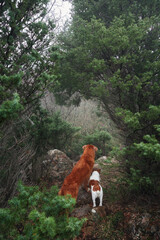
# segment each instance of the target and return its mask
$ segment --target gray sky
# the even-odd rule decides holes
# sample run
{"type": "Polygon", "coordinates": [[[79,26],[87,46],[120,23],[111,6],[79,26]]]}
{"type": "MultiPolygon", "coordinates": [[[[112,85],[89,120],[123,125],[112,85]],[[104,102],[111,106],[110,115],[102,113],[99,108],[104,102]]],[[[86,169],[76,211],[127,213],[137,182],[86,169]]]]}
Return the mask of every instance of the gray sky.
{"type": "Polygon", "coordinates": [[[67,1],[57,0],[50,0],[49,9],[52,7],[51,11],[49,12],[49,16],[52,18],[54,18],[57,26],[58,31],[63,28],[64,24],[66,21],[71,19],[71,7],[72,7],[71,3],[67,1]]]}

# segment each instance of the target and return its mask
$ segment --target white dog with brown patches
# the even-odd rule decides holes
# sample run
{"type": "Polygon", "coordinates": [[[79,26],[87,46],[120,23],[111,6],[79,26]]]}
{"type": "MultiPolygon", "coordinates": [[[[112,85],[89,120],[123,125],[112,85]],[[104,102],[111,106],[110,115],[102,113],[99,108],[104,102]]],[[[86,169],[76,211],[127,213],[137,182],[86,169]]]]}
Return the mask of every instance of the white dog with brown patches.
{"type": "Polygon", "coordinates": [[[100,202],[99,200],[99,206],[102,206],[103,194],[103,190],[100,184],[100,171],[102,170],[98,169],[93,169],[92,175],[90,177],[89,181],[89,185],[91,192],[93,204],[93,207],[96,207],[96,198],[99,198],[100,202]]]}

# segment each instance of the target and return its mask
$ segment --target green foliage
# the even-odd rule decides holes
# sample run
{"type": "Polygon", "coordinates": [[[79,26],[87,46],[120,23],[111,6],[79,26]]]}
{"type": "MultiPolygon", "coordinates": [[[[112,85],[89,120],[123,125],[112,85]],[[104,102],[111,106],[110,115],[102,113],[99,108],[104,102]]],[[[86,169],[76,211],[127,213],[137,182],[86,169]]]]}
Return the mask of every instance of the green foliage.
{"type": "Polygon", "coordinates": [[[75,204],[75,200],[69,196],[66,198],[61,196],[57,196],[58,191],[57,187],[54,186],[48,191],[45,189],[41,192],[38,187],[31,187],[25,186],[19,183],[18,190],[19,194],[11,200],[9,202],[9,208],[0,209],[0,217],[1,227],[0,238],[5,240],[6,239],[22,239],[26,240],[33,239],[31,240],[46,239],[46,240],[53,239],[73,239],[79,232],[82,226],[85,221],[85,219],[80,220],[76,218],[72,217],[68,217],[68,213],[72,211],[75,204]]]}
{"type": "Polygon", "coordinates": [[[56,77],[54,73],[54,63],[56,58],[51,56],[56,56],[56,50],[52,47],[50,50],[50,43],[54,38],[54,31],[55,25],[52,19],[46,17],[48,6],[48,0],[25,0],[21,1],[17,0],[13,1],[7,0],[0,3],[0,144],[1,148],[0,155],[0,183],[4,191],[3,197],[7,199],[16,185],[15,181],[19,178],[31,162],[31,160],[35,154],[36,150],[34,143],[35,141],[27,131],[26,122],[35,112],[42,96],[44,95],[49,85],[55,81],[56,77]]]}
{"type": "MultiPolygon", "coordinates": [[[[128,129],[136,130],[145,128],[145,122],[152,122],[156,121],[158,122],[160,115],[160,107],[159,105],[157,106],[150,105],[146,111],[142,111],[133,113],[132,111],[120,108],[117,108],[116,111],[117,116],[121,117],[126,125],[130,128],[128,129]]],[[[154,126],[152,123],[152,131],[154,131],[154,126]]]]}
{"type": "Polygon", "coordinates": [[[154,106],[155,105],[150,105],[148,110],[144,117],[148,118],[146,119],[150,121],[151,121],[159,119],[160,115],[160,105],[154,106]]]}
{"type": "Polygon", "coordinates": [[[131,145],[124,149],[123,156],[128,158],[128,161],[126,163],[126,167],[129,174],[127,179],[125,179],[129,187],[128,189],[132,192],[141,193],[145,192],[150,193],[159,193],[159,189],[157,184],[159,181],[160,158],[159,125],[154,125],[153,123],[158,121],[160,115],[159,110],[159,106],[149,106],[148,111],[140,113],[136,113],[134,114],[129,111],[121,109],[118,114],[123,117],[124,121],[129,127],[137,132],[139,131],[148,132],[155,133],[151,135],[149,134],[144,135],[141,141],[138,139],[138,135],[135,135],[135,142],[131,145]],[[147,131],[144,124],[146,120],[150,122],[150,125],[148,127],[147,131]]]}
{"type": "Polygon", "coordinates": [[[0,121],[1,123],[7,119],[9,120],[12,119],[16,119],[18,117],[18,113],[22,110],[23,110],[23,106],[20,103],[20,98],[18,94],[16,93],[15,93],[12,100],[8,100],[2,103],[2,105],[0,107],[0,121]]]}
{"type": "Polygon", "coordinates": [[[135,17],[135,19],[149,17],[152,15],[158,15],[159,13],[158,8],[159,10],[160,4],[158,0],[151,1],[151,0],[147,1],[143,0],[141,1],[135,0],[131,2],[128,0],[118,0],[120,1],[115,0],[111,0],[107,1],[101,0],[96,1],[92,0],[88,0],[84,2],[83,0],[74,0],[73,2],[74,10],[75,14],[86,20],[90,20],[93,15],[98,19],[102,19],[105,23],[108,26],[112,20],[115,16],[118,17],[122,15],[130,15],[130,13],[134,13],[135,17]]]}
{"type": "MultiPolygon", "coordinates": [[[[113,105],[118,98],[120,106],[135,113],[136,108],[144,109],[148,108],[149,104],[154,104],[151,97],[153,93],[155,97],[154,102],[158,102],[159,81],[155,75],[157,72],[157,64],[159,64],[159,59],[156,52],[153,56],[149,53],[154,50],[151,48],[144,48],[144,44],[148,46],[150,41],[148,34],[150,34],[156,43],[158,40],[154,32],[157,28],[157,18],[153,18],[136,21],[131,13],[130,20],[127,24],[125,16],[114,18],[108,29],[101,20],[96,20],[93,16],[89,22],[83,19],[75,18],[71,27],[68,33],[74,44],[72,48],[68,43],[66,39],[68,35],[66,33],[59,39],[64,42],[62,48],[65,43],[64,52],[62,52],[63,59],[57,67],[61,73],[59,79],[60,84],[55,91],[62,91],[66,90],[69,96],[78,90],[86,97],[96,97],[99,99],[109,108],[111,102],[113,105]],[[147,32],[152,25],[153,27],[153,32],[147,32]],[[78,27],[79,31],[74,32],[74,31],[78,27]],[[154,66],[152,62],[156,62],[154,66]],[[142,57],[144,62],[141,61],[142,57]],[[115,97],[117,94],[117,99],[115,97]]],[[[155,49],[157,46],[155,43],[155,49]]]]}
{"type": "Polygon", "coordinates": [[[56,70],[62,74],[58,77],[59,85],[53,90],[58,94],[64,94],[67,99],[77,91],[86,98],[95,98],[101,102],[112,120],[119,126],[126,125],[126,141],[127,147],[124,151],[124,157],[128,159],[128,163],[126,163],[126,168],[130,176],[130,181],[134,182],[134,178],[130,169],[134,169],[140,171],[137,175],[137,184],[136,188],[143,189],[147,192],[148,185],[147,180],[149,177],[153,189],[155,190],[159,168],[159,136],[154,126],[160,124],[160,110],[159,112],[160,100],[159,96],[160,88],[160,73],[159,40],[160,28],[159,24],[160,14],[157,10],[160,5],[159,1],[155,0],[153,5],[151,1],[139,1],[135,0],[131,2],[127,0],[123,1],[113,0],[106,1],[102,0],[96,1],[81,1],[73,0],[73,22],[63,34],[59,36],[60,53],[63,61],[57,62],[56,70]]]}
{"type": "Polygon", "coordinates": [[[111,149],[111,145],[110,143],[111,137],[109,133],[104,130],[96,130],[94,133],[90,134],[89,134],[85,136],[83,141],[84,145],[87,144],[92,144],[96,146],[97,148],[98,146],[98,151],[97,156],[106,155],[108,154],[111,149]]]}
{"type": "Polygon", "coordinates": [[[139,117],[140,119],[140,114],[139,112],[135,113],[133,113],[129,110],[121,109],[116,109],[117,115],[121,117],[123,119],[124,123],[128,125],[128,127],[134,130],[135,129],[140,128],[140,122],[139,117]]]}
{"type": "Polygon", "coordinates": [[[123,161],[124,157],[124,156],[126,153],[126,147],[122,146],[124,147],[118,146],[113,146],[111,151],[110,152],[108,157],[106,161],[109,161],[110,162],[114,157],[120,161],[123,161]]]}
{"type": "Polygon", "coordinates": [[[1,116],[0,123],[3,124],[9,120],[18,118],[18,116],[28,109],[34,108],[40,98],[44,93],[44,91],[49,84],[55,80],[55,76],[53,72],[53,58],[51,62],[50,54],[54,51],[49,50],[49,44],[53,36],[53,32],[55,25],[48,19],[43,20],[47,12],[47,6],[48,0],[34,0],[32,1],[28,0],[21,2],[17,1],[6,1],[1,5],[0,18],[0,47],[1,51],[0,58],[0,106],[1,116]]]}
{"type": "Polygon", "coordinates": [[[122,180],[127,184],[128,190],[129,192],[134,193],[142,194],[143,193],[154,192],[154,185],[150,177],[146,176],[143,176],[141,171],[137,169],[137,170],[133,168],[130,168],[129,176],[122,180]]]}
{"type": "Polygon", "coordinates": [[[95,129],[95,131],[89,134],[85,133],[82,134],[81,132],[77,133],[73,139],[71,147],[71,151],[68,153],[71,158],[73,159],[82,153],[82,146],[89,144],[92,144],[98,147],[98,151],[96,153],[96,158],[97,158],[103,155],[107,155],[111,152],[112,148],[112,143],[111,141],[112,139],[109,133],[104,129],[95,129]]]}
{"type": "Polygon", "coordinates": [[[119,230],[118,226],[123,223],[124,219],[124,215],[122,211],[117,211],[119,212],[115,212],[115,213],[108,216],[107,217],[107,222],[106,226],[104,230],[105,234],[104,238],[107,239],[112,239],[110,240],[119,239],[123,239],[124,235],[124,232],[119,230]]]}
{"type": "Polygon", "coordinates": [[[140,156],[144,156],[149,158],[152,159],[152,162],[160,162],[160,144],[158,140],[156,139],[155,135],[149,136],[151,135],[145,135],[144,138],[145,142],[141,142],[137,144],[136,143],[134,144],[136,148],[140,153],[140,156]]]}
{"type": "MultiPolygon", "coordinates": [[[[8,199],[11,193],[10,185],[9,183],[15,175],[19,178],[23,177],[24,172],[25,170],[27,175],[29,169],[28,166],[32,163],[34,175],[34,180],[38,180],[39,176],[39,170],[37,170],[37,165],[41,164],[42,156],[46,154],[46,152],[52,149],[58,149],[65,152],[66,154],[70,156],[73,146],[76,142],[78,145],[77,137],[80,128],[73,127],[67,122],[61,118],[59,113],[50,114],[50,113],[40,107],[36,107],[36,109],[31,115],[20,121],[12,127],[12,133],[8,137],[6,142],[2,135],[0,138],[2,145],[0,157],[0,183],[4,190],[7,185],[10,190],[6,191],[8,199]]],[[[16,182],[14,182],[14,187],[16,186],[16,182]]],[[[32,174],[28,176],[32,178],[32,174]]],[[[1,198],[1,202],[2,200],[5,198],[1,198]]]]}
{"type": "Polygon", "coordinates": [[[116,215],[113,215],[112,219],[112,223],[115,228],[116,228],[121,221],[124,220],[124,216],[122,211],[119,211],[114,214],[116,215]]]}
{"type": "Polygon", "coordinates": [[[54,148],[65,151],[69,151],[71,147],[74,140],[76,134],[79,130],[79,128],[73,127],[72,128],[71,124],[62,119],[59,112],[55,113],[51,116],[46,110],[39,108],[36,112],[31,118],[32,123],[30,122],[27,123],[31,136],[34,137],[35,144],[38,148],[38,153],[41,154],[41,153],[46,151],[46,149],[54,148]]]}
{"type": "MultiPolygon", "coordinates": [[[[129,185],[129,189],[133,192],[134,191],[140,193],[160,193],[158,185],[159,185],[159,180],[160,158],[160,152],[159,131],[159,125],[154,125],[155,130],[156,128],[155,135],[144,135],[143,140],[143,141],[136,143],[134,143],[130,146],[124,150],[124,156],[126,156],[130,157],[130,159],[126,161],[126,166],[128,174],[129,172],[128,179],[126,179],[126,180],[129,185]]],[[[154,115],[151,117],[154,118],[154,115]]]]}

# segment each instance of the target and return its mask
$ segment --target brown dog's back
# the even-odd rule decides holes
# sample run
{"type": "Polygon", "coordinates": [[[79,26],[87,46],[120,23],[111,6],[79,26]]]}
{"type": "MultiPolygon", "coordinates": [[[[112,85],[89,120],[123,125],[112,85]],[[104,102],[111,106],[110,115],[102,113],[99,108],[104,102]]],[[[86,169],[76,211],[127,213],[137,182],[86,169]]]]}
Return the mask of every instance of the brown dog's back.
{"type": "Polygon", "coordinates": [[[64,179],[64,182],[58,194],[60,195],[64,195],[71,194],[72,197],[77,199],[79,187],[84,183],[86,188],[87,186],[88,180],[92,171],[94,165],[95,153],[98,149],[95,146],[91,145],[87,145],[83,146],[84,151],[80,159],[73,168],[71,173],[64,179]]]}

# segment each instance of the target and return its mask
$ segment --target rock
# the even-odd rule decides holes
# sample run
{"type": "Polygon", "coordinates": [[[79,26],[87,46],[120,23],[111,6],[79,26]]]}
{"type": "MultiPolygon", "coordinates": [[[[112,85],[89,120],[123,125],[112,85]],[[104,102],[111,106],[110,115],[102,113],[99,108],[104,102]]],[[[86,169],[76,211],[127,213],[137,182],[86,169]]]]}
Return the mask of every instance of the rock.
{"type": "Polygon", "coordinates": [[[114,158],[112,158],[111,161],[112,164],[115,164],[119,163],[118,160],[117,160],[114,158]]]}
{"type": "Polygon", "coordinates": [[[128,230],[129,235],[131,235],[133,240],[142,239],[150,239],[159,240],[160,238],[159,225],[159,221],[152,223],[153,219],[152,220],[152,215],[149,213],[142,213],[144,214],[139,215],[141,214],[134,215],[136,214],[132,214],[130,221],[128,221],[128,230]],[[143,238],[143,236],[147,236],[149,238],[143,238]]]}
{"type": "Polygon", "coordinates": [[[142,216],[141,225],[142,228],[147,228],[147,227],[149,224],[150,219],[151,215],[148,213],[147,213],[142,216]]]}
{"type": "Polygon", "coordinates": [[[58,185],[59,187],[61,186],[63,182],[65,177],[71,172],[73,166],[73,162],[70,158],[69,159],[65,153],[57,149],[52,150],[48,151],[48,154],[45,159],[42,163],[42,178],[46,180],[45,181],[52,183],[54,185],[58,185]]]}
{"type": "Polygon", "coordinates": [[[160,238],[160,231],[157,231],[154,235],[154,239],[157,240],[159,240],[160,238]]]}
{"type": "MultiPolygon", "coordinates": [[[[91,210],[94,210],[95,212],[94,213],[96,213],[102,218],[106,217],[106,208],[103,206],[99,206],[91,210]]],[[[93,211],[91,212],[93,213],[93,211]]]]}
{"type": "Polygon", "coordinates": [[[94,209],[92,209],[92,213],[96,213],[96,210],[94,209]]]}
{"type": "Polygon", "coordinates": [[[151,233],[153,234],[157,232],[157,227],[154,225],[152,225],[151,228],[151,233]]]}
{"type": "Polygon", "coordinates": [[[79,218],[87,216],[88,213],[90,212],[91,208],[89,204],[85,205],[84,205],[80,207],[76,208],[75,208],[71,214],[72,217],[78,217],[79,218]]]}
{"type": "Polygon", "coordinates": [[[92,202],[91,193],[86,191],[82,186],[81,188],[80,186],[78,195],[77,200],[77,205],[92,204],[92,202]]]}
{"type": "Polygon", "coordinates": [[[101,169],[100,165],[96,163],[95,163],[93,167],[94,168],[96,168],[101,169]]]}
{"type": "Polygon", "coordinates": [[[99,162],[103,162],[107,160],[107,156],[103,156],[99,158],[95,161],[99,162]]]}
{"type": "MultiPolygon", "coordinates": [[[[85,234],[87,237],[91,237],[93,234],[94,229],[93,226],[87,226],[85,229],[85,234]]],[[[92,239],[93,239],[93,238],[92,237],[92,239]]]]}

